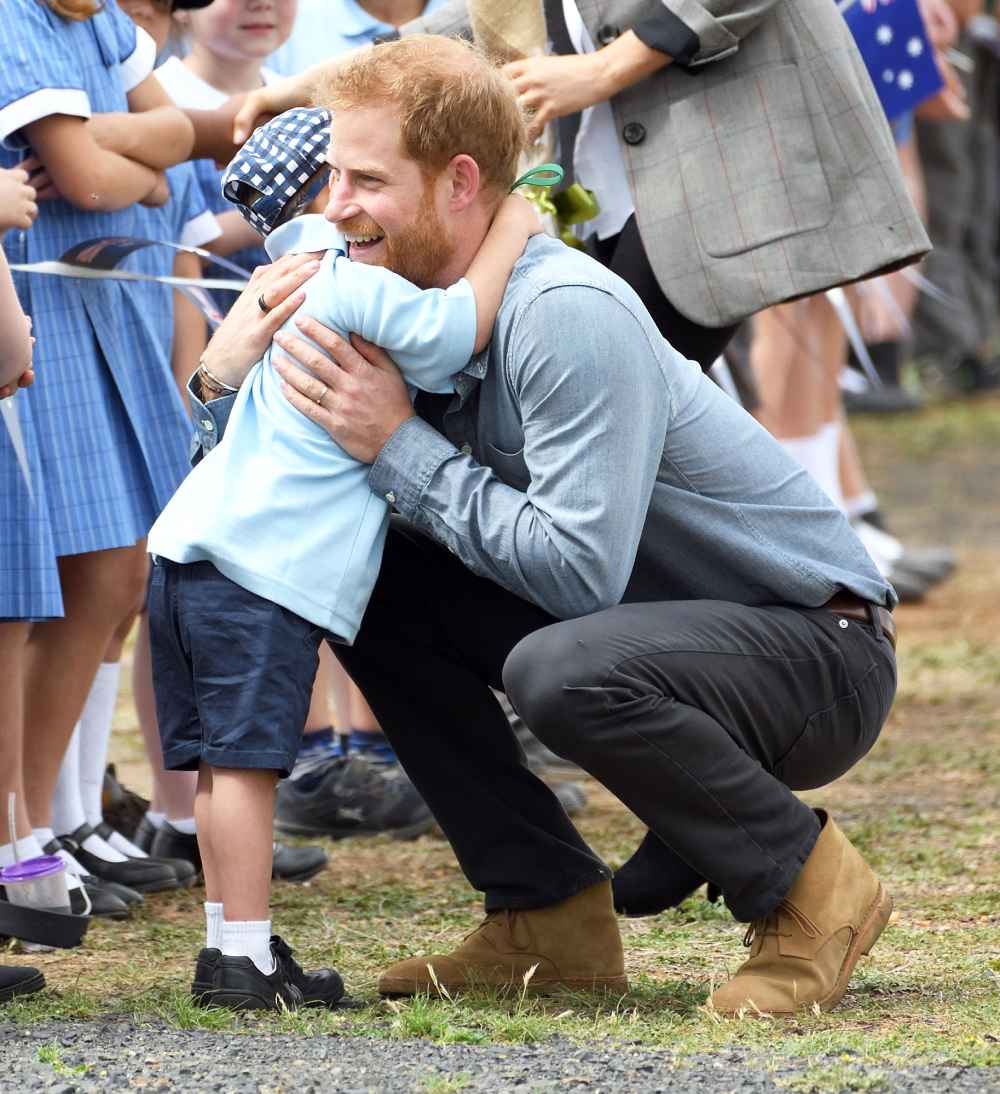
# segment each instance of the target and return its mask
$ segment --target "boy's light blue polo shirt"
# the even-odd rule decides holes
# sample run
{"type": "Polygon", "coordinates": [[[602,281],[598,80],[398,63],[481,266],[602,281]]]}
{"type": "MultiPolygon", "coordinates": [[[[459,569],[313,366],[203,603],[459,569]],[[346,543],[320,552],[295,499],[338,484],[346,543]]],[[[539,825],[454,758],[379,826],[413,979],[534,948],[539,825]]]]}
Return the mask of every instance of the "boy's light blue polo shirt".
{"type": "MultiPolygon", "coordinates": [[[[223,440],[190,472],[148,535],[148,549],[152,554],[183,563],[207,560],[235,583],[290,610],[348,643],[354,640],[379,569],[388,517],[388,503],[369,489],[369,468],[350,457],[317,425],[298,412],[282,395],[269,350],[247,377],[236,400],[223,440]]],[[[343,236],[321,216],[309,214],[275,230],[266,243],[272,261],[283,254],[326,251],[320,270],[306,285],[306,300],[296,315],[310,315],[347,337],[352,331],[389,351],[411,385],[436,393],[453,392],[452,376],[466,366],[475,348],[476,308],[472,287],[465,278],[446,290],[422,290],[386,269],[348,261],[343,236]]],[[[300,336],[292,317],[284,329],[300,336]]]]}
{"type": "MultiPolygon", "coordinates": [[[[380,20],[366,11],[354,0],[300,0],[297,14],[290,37],[267,61],[267,65],[284,76],[296,75],[315,65],[371,43],[376,37],[395,34],[397,28],[380,20]]],[[[443,4],[446,0],[429,0],[421,14],[428,14],[443,4]]]]}

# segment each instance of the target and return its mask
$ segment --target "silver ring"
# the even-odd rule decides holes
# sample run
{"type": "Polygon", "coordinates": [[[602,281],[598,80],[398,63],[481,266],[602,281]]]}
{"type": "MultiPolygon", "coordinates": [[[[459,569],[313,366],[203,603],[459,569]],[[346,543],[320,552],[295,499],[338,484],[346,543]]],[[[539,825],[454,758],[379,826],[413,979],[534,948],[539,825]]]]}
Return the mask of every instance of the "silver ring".
{"type": "Polygon", "coordinates": [[[271,308],[265,303],[263,292],[258,297],[258,305],[262,313],[266,315],[270,312],[271,308]]]}
{"type": "Polygon", "coordinates": [[[314,400],[316,404],[322,406],[322,401],[330,388],[324,386],[322,393],[314,400]]]}

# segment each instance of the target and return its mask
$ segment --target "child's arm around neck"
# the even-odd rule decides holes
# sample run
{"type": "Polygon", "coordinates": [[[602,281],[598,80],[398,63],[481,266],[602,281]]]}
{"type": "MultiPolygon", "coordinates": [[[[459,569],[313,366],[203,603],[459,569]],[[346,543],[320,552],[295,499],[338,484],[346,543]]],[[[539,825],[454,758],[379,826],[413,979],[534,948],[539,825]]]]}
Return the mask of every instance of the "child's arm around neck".
{"type": "Polygon", "coordinates": [[[539,217],[529,202],[517,195],[508,195],[500,205],[487,234],[466,274],[475,296],[477,322],[475,352],[480,353],[490,342],[497,313],[503,298],[511,272],[531,236],[538,234],[543,230],[539,217]]]}

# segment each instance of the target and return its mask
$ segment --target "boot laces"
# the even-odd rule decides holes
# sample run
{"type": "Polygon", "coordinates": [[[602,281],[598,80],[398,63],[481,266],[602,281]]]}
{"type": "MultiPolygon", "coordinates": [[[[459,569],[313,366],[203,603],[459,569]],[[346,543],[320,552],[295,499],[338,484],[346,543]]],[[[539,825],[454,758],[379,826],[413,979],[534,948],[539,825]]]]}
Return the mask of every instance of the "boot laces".
{"type": "Polygon", "coordinates": [[[794,922],[805,936],[811,939],[818,938],[821,932],[814,922],[804,913],[788,900],[783,900],[771,914],[751,922],[744,936],[743,945],[749,948],[758,938],[762,942],[768,937],[790,937],[793,932],[789,929],[781,930],[781,916],[785,915],[794,922]]]}

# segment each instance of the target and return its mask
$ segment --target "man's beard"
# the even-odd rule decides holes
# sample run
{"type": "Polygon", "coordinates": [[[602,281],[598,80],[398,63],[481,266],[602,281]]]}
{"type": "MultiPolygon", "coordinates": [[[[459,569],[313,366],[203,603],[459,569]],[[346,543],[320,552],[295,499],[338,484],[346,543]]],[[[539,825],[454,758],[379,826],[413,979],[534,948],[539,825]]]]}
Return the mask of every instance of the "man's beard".
{"type": "MultiPolygon", "coordinates": [[[[420,205],[412,224],[384,237],[385,259],[382,265],[421,288],[433,286],[450,255],[450,240],[435,205],[433,185],[426,183],[420,205]]],[[[366,220],[356,220],[337,226],[347,234],[377,233],[374,221],[366,220]]]]}

